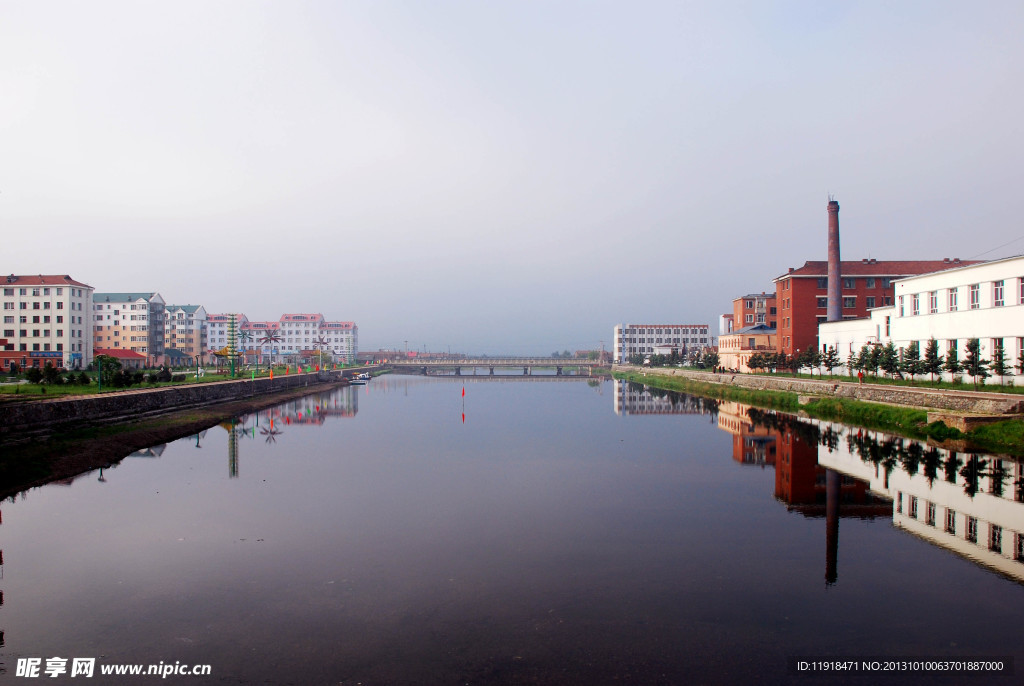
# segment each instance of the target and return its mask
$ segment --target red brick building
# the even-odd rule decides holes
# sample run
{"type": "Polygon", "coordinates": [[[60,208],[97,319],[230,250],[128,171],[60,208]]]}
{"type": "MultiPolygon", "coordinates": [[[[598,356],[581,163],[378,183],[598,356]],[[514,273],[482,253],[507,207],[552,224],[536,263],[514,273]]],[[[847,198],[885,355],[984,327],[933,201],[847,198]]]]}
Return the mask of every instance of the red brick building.
{"type": "MultiPolygon", "coordinates": [[[[827,261],[808,261],[798,269],[790,268],[788,272],[775,279],[778,314],[778,351],[791,355],[818,345],[818,324],[827,320],[827,305],[828,268],[827,261]]],[[[942,260],[908,261],[884,261],[865,259],[858,262],[841,262],[841,302],[843,319],[852,319],[866,316],[869,309],[892,304],[894,295],[893,281],[900,278],[947,269],[974,263],[947,258],[942,260]]]]}
{"type": "Polygon", "coordinates": [[[750,294],[734,299],[733,304],[733,330],[759,325],[764,325],[770,328],[777,328],[777,316],[776,293],[768,294],[763,292],[759,294],[750,294]]]}

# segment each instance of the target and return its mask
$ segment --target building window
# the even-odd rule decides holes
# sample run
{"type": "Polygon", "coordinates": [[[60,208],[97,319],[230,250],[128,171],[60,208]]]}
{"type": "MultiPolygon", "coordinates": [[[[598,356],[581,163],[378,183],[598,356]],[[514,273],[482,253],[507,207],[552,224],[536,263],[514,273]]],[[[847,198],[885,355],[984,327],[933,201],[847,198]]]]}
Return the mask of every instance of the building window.
{"type": "Polygon", "coordinates": [[[974,517],[968,516],[966,521],[967,529],[965,538],[968,542],[977,543],[978,520],[974,517]]]}
{"type": "Polygon", "coordinates": [[[915,496],[910,496],[909,501],[909,516],[916,519],[918,511],[918,498],[915,496]]]}
{"type": "Polygon", "coordinates": [[[994,282],[993,283],[993,305],[996,307],[1000,307],[1004,305],[1004,280],[999,280],[994,282]]]}
{"type": "Polygon", "coordinates": [[[873,296],[866,296],[866,308],[870,309],[875,307],[877,305],[875,304],[876,298],[873,296]]]}
{"type": "Polygon", "coordinates": [[[1002,551],[1002,527],[997,525],[990,524],[989,549],[994,552],[1001,553],[1002,551]]]}
{"type": "Polygon", "coordinates": [[[855,279],[851,278],[843,278],[843,289],[855,289],[855,279]]]}
{"type": "Polygon", "coordinates": [[[951,313],[957,311],[958,307],[958,289],[954,287],[948,290],[948,309],[951,313]]]}
{"type": "Polygon", "coordinates": [[[891,317],[887,316],[885,318],[885,334],[887,337],[891,335],[890,332],[890,325],[891,317]]]}
{"type": "Polygon", "coordinates": [[[1024,306],[1024,277],[1019,277],[1018,281],[1019,287],[1018,285],[1019,294],[1018,303],[1024,306]]]}
{"type": "Polygon", "coordinates": [[[956,529],[955,525],[956,521],[956,514],[954,510],[948,508],[946,509],[945,526],[945,531],[950,534],[955,535],[956,533],[956,529]]]}
{"type": "Polygon", "coordinates": [[[938,300],[937,291],[933,291],[929,293],[929,313],[933,314],[938,312],[938,300]]]}
{"type": "Polygon", "coordinates": [[[817,307],[820,309],[826,309],[827,307],[828,298],[820,296],[816,298],[817,302],[817,307]]]}
{"type": "Polygon", "coordinates": [[[980,309],[980,284],[973,284],[969,286],[969,293],[970,309],[980,309]]]}
{"type": "Polygon", "coordinates": [[[843,308],[848,309],[852,309],[856,307],[856,301],[855,297],[842,297],[842,304],[843,308]]]}
{"type": "Polygon", "coordinates": [[[912,294],[912,315],[916,316],[920,313],[919,298],[919,294],[912,294]]]}
{"type": "Polygon", "coordinates": [[[897,491],[896,504],[896,513],[902,513],[903,509],[903,495],[901,491],[897,491]]]}
{"type": "Polygon", "coordinates": [[[898,316],[903,318],[904,314],[904,296],[900,295],[898,299],[898,316]]]}
{"type": "Polygon", "coordinates": [[[817,279],[817,289],[827,289],[828,285],[828,277],[821,277],[817,279]]]}
{"type": "Polygon", "coordinates": [[[867,277],[865,281],[866,281],[866,288],[875,288],[876,284],[875,282],[875,278],[871,277],[867,277]]]}
{"type": "Polygon", "coordinates": [[[934,503],[928,502],[926,506],[926,523],[930,526],[936,526],[936,507],[934,503]]]}

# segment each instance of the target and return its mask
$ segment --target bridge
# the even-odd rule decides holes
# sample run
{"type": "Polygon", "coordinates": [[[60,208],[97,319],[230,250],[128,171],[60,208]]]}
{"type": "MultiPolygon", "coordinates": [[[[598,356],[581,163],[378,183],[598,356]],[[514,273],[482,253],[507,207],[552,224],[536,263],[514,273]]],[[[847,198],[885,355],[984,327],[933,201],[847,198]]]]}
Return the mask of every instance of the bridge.
{"type": "Polygon", "coordinates": [[[580,371],[585,370],[587,376],[592,375],[594,367],[608,366],[597,360],[557,357],[505,357],[501,358],[422,359],[409,359],[389,360],[383,365],[394,370],[427,375],[435,375],[452,370],[455,376],[463,376],[463,369],[472,369],[475,376],[477,369],[488,369],[488,376],[501,376],[495,374],[495,369],[522,369],[522,376],[529,376],[537,369],[555,369],[555,376],[562,376],[565,369],[576,368],[578,376],[580,371]]]}

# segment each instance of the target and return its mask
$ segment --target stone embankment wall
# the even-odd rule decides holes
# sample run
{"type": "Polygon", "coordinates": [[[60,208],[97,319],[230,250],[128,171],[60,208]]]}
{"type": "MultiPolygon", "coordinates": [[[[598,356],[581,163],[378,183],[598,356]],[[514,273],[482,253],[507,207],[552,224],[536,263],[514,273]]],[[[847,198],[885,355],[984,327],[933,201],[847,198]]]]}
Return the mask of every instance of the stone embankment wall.
{"type": "MultiPolygon", "coordinates": [[[[99,424],[116,423],[223,402],[231,401],[333,382],[341,382],[344,372],[337,370],[262,378],[120,391],[104,394],[24,402],[7,402],[0,406],[0,441],[15,435],[20,436],[46,433],[56,428],[87,427],[99,424]]],[[[344,370],[347,376],[351,376],[351,370],[344,370]]]]}
{"type": "Polygon", "coordinates": [[[1012,394],[954,391],[883,385],[863,384],[759,375],[703,372],[679,368],[650,368],[627,365],[614,365],[614,371],[644,373],[657,376],[680,377],[702,382],[735,386],[759,390],[792,392],[804,396],[835,397],[882,403],[898,406],[908,406],[964,413],[991,415],[1008,415],[1024,413],[1024,396],[1012,394]]]}

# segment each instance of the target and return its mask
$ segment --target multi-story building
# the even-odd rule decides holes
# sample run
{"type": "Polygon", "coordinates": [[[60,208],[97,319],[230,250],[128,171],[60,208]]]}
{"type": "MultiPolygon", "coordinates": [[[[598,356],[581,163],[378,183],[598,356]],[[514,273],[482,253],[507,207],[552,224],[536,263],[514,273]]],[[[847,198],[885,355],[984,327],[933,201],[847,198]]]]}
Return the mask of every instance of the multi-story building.
{"type": "Polygon", "coordinates": [[[178,358],[177,364],[185,364],[208,361],[206,341],[206,323],[207,317],[205,309],[199,305],[166,305],[164,309],[164,336],[165,356],[169,359],[178,358]]]}
{"type": "Polygon", "coordinates": [[[627,363],[631,356],[653,354],[655,346],[663,346],[678,349],[681,354],[715,345],[714,336],[709,335],[709,324],[621,324],[614,327],[614,360],[618,363],[627,363]]]}
{"type": "MultiPolygon", "coordinates": [[[[788,272],[775,279],[778,314],[778,351],[791,355],[818,345],[818,325],[827,319],[828,262],[824,261],[808,261],[799,269],[790,268],[788,272]]],[[[944,260],[907,261],[882,261],[867,259],[857,262],[841,262],[841,307],[843,320],[864,317],[870,309],[893,304],[894,282],[899,279],[972,263],[948,258],[944,260]]]]}
{"type": "Polygon", "coordinates": [[[871,311],[867,317],[849,321],[823,324],[821,330],[822,346],[834,346],[843,361],[866,345],[894,343],[897,348],[903,349],[917,341],[922,356],[929,339],[936,338],[939,355],[944,358],[950,350],[956,351],[959,360],[963,362],[966,343],[973,338],[979,339],[981,356],[989,361],[1000,348],[1007,367],[1015,367],[1024,357],[1024,255],[988,262],[966,264],[936,272],[901,279],[894,284],[895,303],[871,311]]]}
{"type": "Polygon", "coordinates": [[[251,345],[251,333],[247,334],[243,342],[242,332],[247,331],[250,323],[247,317],[241,313],[225,313],[223,314],[208,314],[206,318],[206,326],[205,333],[207,356],[212,355],[228,346],[229,340],[230,320],[233,315],[235,319],[235,341],[236,349],[243,350],[251,345]]]}
{"type": "Polygon", "coordinates": [[[93,356],[93,343],[90,312],[94,288],[64,275],[12,275],[3,278],[2,292],[3,324],[0,337],[3,341],[0,353],[0,368],[9,370],[13,363],[23,368],[44,366],[49,360],[54,366],[72,369],[81,368],[91,363],[93,356]]]}
{"type": "Polygon", "coordinates": [[[733,330],[754,326],[762,325],[772,329],[777,328],[777,318],[776,295],[763,293],[759,294],[750,294],[734,299],[733,304],[733,330]]]}
{"type": "Polygon", "coordinates": [[[131,350],[147,356],[147,365],[163,364],[164,358],[164,310],[165,302],[158,292],[135,292],[131,293],[95,293],[93,297],[93,339],[95,347],[131,350]]]}
{"type": "MultiPolygon", "coordinates": [[[[236,338],[236,348],[262,360],[279,360],[323,350],[324,355],[333,355],[334,359],[348,363],[354,361],[358,350],[358,328],[354,322],[338,321],[329,321],[321,314],[283,314],[278,321],[250,321],[243,313],[235,314],[237,331],[236,338]]],[[[228,345],[228,330],[229,314],[214,314],[207,318],[207,344],[210,351],[220,350],[228,345]]]]}
{"type": "Polygon", "coordinates": [[[757,353],[775,353],[777,340],[776,329],[762,324],[745,327],[719,337],[718,350],[719,364],[726,369],[747,373],[751,371],[748,365],[751,356],[757,353]]]}

